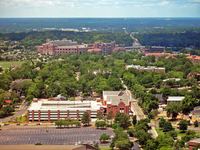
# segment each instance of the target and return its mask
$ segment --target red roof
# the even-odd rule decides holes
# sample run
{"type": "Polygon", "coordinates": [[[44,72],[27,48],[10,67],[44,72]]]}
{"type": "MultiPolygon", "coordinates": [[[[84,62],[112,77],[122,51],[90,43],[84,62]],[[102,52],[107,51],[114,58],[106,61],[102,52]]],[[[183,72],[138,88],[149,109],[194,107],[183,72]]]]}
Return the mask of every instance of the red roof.
{"type": "Polygon", "coordinates": [[[193,60],[200,60],[200,56],[192,55],[190,56],[189,56],[186,58],[193,60]]]}
{"type": "Polygon", "coordinates": [[[12,103],[12,100],[4,100],[4,104],[5,103],[9,104],[12,103]]]}

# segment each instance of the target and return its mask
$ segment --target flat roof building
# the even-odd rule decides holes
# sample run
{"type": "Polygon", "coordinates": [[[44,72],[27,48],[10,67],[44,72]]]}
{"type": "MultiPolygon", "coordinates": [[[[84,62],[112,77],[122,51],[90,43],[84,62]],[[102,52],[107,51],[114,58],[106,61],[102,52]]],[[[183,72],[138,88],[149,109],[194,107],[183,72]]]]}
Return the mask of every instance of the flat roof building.
{"type": "Polygon", "coordinates": [[[169,96],[167,99],[167,101],[168,105],[170,103],[179,103],[183,101],[185,97],[183,96],[169,96]]]}
{"type": "Polygon", "coordinates": [[[80,119],[84,113],[84,112],[88,112],[90,114],[91,118],[96,118],[97,112],[100,111],[103,106],[101,102],[91,101],[57,101],[53,100],[53,101],[46,99],[40,99],[42,100],[34,101],[33,101],[28,109],[28,116],[30,121],[49,121],[63,119],[71,118],[75,118],[80,119]]]}
{"type": "Polygon", "coordinates": [[[140,71],[154,72],[159,73],[165,73],[165,68],[161,67],[151,66],[146,66],[148,67],[137,65],[128,65],[127,64],[126,69],[128,69],[132,68],[137,70],[140,71]]]}
{"type": "Polygon", "coordinates": [[[130,103],[132,99],[129,91],[103,91],[103,99],[102,99],[95,101],[68,101],[64,100],[59,97],[47,99],[33,99],[32,103],[28,109],[28,117],[29,121],[53,121],[61,119],[73,118],[80,119],[85,112],[89,113],[91,118],[96,118],[98,112],[102,112],[105,115],[109,113],[112,113],[113,118],[115,116],[117,112],[128,114],[132,114],[130,107],[130,103]]]}

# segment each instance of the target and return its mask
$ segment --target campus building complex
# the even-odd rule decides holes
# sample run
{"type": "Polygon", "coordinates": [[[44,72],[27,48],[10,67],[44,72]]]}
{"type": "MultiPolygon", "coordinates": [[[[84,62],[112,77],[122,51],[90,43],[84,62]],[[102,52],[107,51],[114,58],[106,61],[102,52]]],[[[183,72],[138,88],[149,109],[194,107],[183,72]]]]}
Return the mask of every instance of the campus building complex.
{"type": "Polygon", "coordinates": [[[111,53],[116,50],[120,50],[123,49],[124,51],[124,48],[118,47],[116,49],[116,45],[115,42],[106,43],[98,42],[100,43],[86,44],[78,44],[77,42],[69,40],[64,39],[62,40],[48,41],[45,43],[41,45],[36,47],[37,48],[37,52],[43,55],[53,55],[70,54],[79,54],[87,52],[92,53],[97,53],[106,55],[111,53]]]}
{"type": "Polygon", "coordinates": [[[123,47],[118,47],[115,42],[105,43],[101,42],[89,44],[79,44],[75,41],[73,41],[64,39],[62,40],[48,41],[45,43],[41,45],[36,47],[37,48],[37,52],[43,55],[53,55],[70,54],[79,54],[87,52],[92,53],[96,53],[103,54],[105,55],[110,54],[115,51],[123,51],[127,50],[123,47]]]}
{"type": "Polygon", "coordinates": [[[98,112],[102,112],[105,115],[109,113],[112,113],[113,118],[116,114],[118,112],[129,114],[131,113],[130,109],[130,105],[131,97],[128,93],[127,91],[104,91],[103,94],[103,99],[96,101],[68,101],[60,100],[52,99],[54,100],[48,99],[35,99],[31,104],[28,110],[28,117],[29,121],[53,121],[61,119],[71,118],[80,119],[84,113],[84,112],[88,112],[91,118],[96,118],[98,112]]]}
{"type": "Polygon", "coordinates": [[[88,52],[95,53],[110,54],[113,52],[116,47],[116,43],[115,42],[105,43],[100,43],[102,42],[98,43],[90,44],[88,47],[88,52]]]}
{"type": "Polygon", "coordinates": [[[76,42],[69,40],[64,39],[62,40],[48,41],[40,46],[37,46],[37,49],[38,53],[45,55],[52,55],[69,54],[79,54],[83,53],[87,51],[87,45],[85,44],[81,44],[81,45],[76,42]]]}

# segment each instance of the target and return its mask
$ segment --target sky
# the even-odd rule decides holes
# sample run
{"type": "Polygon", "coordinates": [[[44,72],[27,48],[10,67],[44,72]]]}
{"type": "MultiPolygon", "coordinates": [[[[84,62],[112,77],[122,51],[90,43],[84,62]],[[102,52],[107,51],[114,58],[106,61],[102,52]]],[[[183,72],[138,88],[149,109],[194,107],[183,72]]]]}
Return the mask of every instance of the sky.
{"type": "Polygon", "coordinates": [[[24,17],[28,18],[29,17],[41,17],[56,18],[85,17],[144,17],[200,17],[200,0],[0,0],[0,18],[11,18],[15,17],[19,18],[24,17]]]}

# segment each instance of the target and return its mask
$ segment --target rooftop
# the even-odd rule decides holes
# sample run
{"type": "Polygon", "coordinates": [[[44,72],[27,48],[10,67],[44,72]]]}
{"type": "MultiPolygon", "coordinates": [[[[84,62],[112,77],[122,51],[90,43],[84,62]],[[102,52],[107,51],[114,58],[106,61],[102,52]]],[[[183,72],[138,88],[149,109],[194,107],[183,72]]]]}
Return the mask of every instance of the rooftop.
{"type": "Polygon", "coordinates": [[[100,109],[102,106],[103,105],[99,102],[93,101],[50,101],[47,99],[41,99],[41,100],[34,102],[33,101],[28,109],[29,111],[36,110],[34,111],[42,110],[40,111],[57,110],[63,111],[70,110],[80,110],[82,111],[91,110],[95,111],[100,109]]]}
{"type": "Polygon", "coordinates": [[[189,59],[196,60],[200,60],[200,56],[193,55],[186,57],[189,59]]]}
{"type": "Polygon", "coordinates": [[[179,78],[167,78],[169,79],[164,79],[163,82],[172,81],[177,81],[175,82],[182,80],[179,78]]]}
{"type": "Polygon", "coordinates": [[[65,46],[58,46],[59,49],[61,49],[64,48],[62,49],[67,48],[86,48],[88,46],[84,45],[69,45],[65,46]]]}
{"type": "Polygon", "coordinates": [[[129,103],[131,100],[131,95],[126,91],[103,91],[103,99],[107,101],[107,104],[117,105],[121,102],[119,101],[123,101],[126,105],[129,105],[129,103]]]}
{"type": "Polygon", "coordinates": [[[126,67],[127,69],[132,68],[145,70],[152,69],[164,69],[162,70],[166,69],[162,67],[150,66],[146,66],[148,67],[137,65],[127,65],[126,67]]]}
{"type": "Polygon", "coordinates": [[[53,44],[59,46],[68,46],[75,45],[79,44],[75,41],[64,39],[62,40],[58,40],[50,41],[47,43],[53,44]]]}
{"type": "Polygon", "coordinates": [[[145,53],[145,56],[153,56],[157,57],[170,56],[175,56],[177,54],[165,53],[145,53]]]}
{"type": "Polygon", "coordinates": [[[193,139],[188,142],[190,142],[200,144],[200,138],[195,138],[197,139],[193,139]]]}
{"type": "Polygon", "coordinates": [[[175,102],[173,101],[177,102],[175,101],[181,101],[186,97],[182,96],[169,96],[167,100],[167,102],[175,102]]]}

